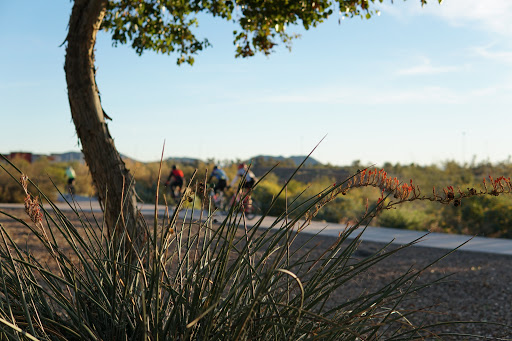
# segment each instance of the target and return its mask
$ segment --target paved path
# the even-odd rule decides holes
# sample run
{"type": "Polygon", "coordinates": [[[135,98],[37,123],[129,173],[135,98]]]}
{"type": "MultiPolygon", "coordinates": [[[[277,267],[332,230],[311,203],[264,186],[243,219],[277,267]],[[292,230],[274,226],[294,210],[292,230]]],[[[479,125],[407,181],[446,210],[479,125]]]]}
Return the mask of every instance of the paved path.
{"type": "MultiPolygon", "coordinates": [[[[391,228],[375,227],[368,226],[361,239],[367,241],[387,243],[405,244],[424,236],[422,240],[415,245],[419,246],[446,249],[453,249],[466,242],[468,242],[459,249],[466,251],[491,253],[495,254],[512,255],[512,240],[508,239],[498,238],[473,237],[466,235],[457,235],[441,233],[430,233],[424,232],[391,228]]],[[[304,231],[308,233],[318,233],[329,236],[338,236],[340,232],[344,230],[345,226],[333,223],[319,222],[312,222],[304,231]]],[[[92,210],[96,212],[100,211],[100,207],[97,201],[91,201],[87,198],[80,198],[79,205],[86,212],[92,210]]],[[[143,215],[149,215],[154,213],[155,206],[148,204],[142,204],[141,208],[143,215]]],[[[269,227],[275,220],[271,217],[266,217],[261,224],[262,227],[269,227]]],[[[22,204],[0,204],[0,209],[4,208],[23,208],[22,204]]],[[[71,210],[69,206],[64,202],[60,202],[56,204],[62,211],[71,210]]],[[[165,207],[161,204],[158,209],[160,214],[165,213],[165,207]]],[[[357,236],[360,229],[353,232],[353,237],[357,236]]]]}

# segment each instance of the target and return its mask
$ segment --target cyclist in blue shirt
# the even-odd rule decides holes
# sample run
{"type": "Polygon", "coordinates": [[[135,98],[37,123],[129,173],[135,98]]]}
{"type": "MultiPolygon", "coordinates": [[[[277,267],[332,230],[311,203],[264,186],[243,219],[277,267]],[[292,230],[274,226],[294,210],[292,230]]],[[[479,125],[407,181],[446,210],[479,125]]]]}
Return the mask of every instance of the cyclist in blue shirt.
{"type": "Polygon", "coordinates": [[[224,170],[223,170],[217,166],[214,166],[213,170],[208,180],[209,184],[212,178],[216,178],[217,180],[215,184],[214,185],[214,190],[215,194],[222,192],[226,189],[228,180],[229,180],[224,170]]]}

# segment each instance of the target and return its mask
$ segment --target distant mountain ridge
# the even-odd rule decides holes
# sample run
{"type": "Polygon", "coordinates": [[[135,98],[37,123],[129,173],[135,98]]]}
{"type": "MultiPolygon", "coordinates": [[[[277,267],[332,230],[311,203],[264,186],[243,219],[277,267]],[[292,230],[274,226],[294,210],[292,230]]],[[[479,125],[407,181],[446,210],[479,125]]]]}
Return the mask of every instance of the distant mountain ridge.
{"type": "MultiPolygon", "coordinates": [[[[283,156],[263,155],[258,155],[245,160],[245,162],[251,162],[255,165],[264,166],[272,166],[278,163],[285,164],[288,166],[297,166],[301,164],[307,156],[303,155],[296,155],[287,157],[283,156]]],[[[24,156],[32,161],[42,157],[49,157],[52,161],[61,162],[71,162],[75,161],[84,162],[84,157],[82,152],[78,151],[69,151],[71,152],[44,154],[34,154],[30,152],[13,152],[5,155],[18,156],[24,156]]],[[[188,157],[169,157],[164,160],[183,164],[197,164],[200,162],[207,162],[198,158],[188,157]]],[[[309,157],[305,162],[305,166],[311,166],[322,165],[319,161],[311,157],[309,157]]],[[[136,160],[128,156],[121,154],[122,159],[136,160]]],[[[142,162],[146,164],[151,162],[142,162]]]]}
{"type": "MultiPolygon", "coordinates": [[[[307,156],[301,155],[292,156],[288,157],[282,156],[262,155],[258,155],[247,159],[245,162],[250,162],[252,161],[255,165],[263,163],[267,164],[269,163],[273,164],[287,162],[292,162],[295,167],[301,164],[307,156]]],[[[200,159],[188,157],[170,157],[164,160],[167,161],[173,161],[178,163],[191,164],[195,164],[199,162],[206,162],[200,159]]],[[[315,159],[310,157],[305,161],[305,166],[310,166],[321,165],[321,163],[315,159]]]]}
{"type": "MultiPolygon", "coordinates": [[[[259,155],[252,158],[250,159],[255,160],[259,160],[257,159],[263,160],[267,162],[273,162],[271,161],[280,162],[289,160],[293,161],[294,165],[298,166],[306,159],[307,155],[299,155],[286,157],[284,156],[259,155]]],[[[320,162],[312,157],[309,157],[305,162],[304,166],[310,166],[321,165],[321,162],[320,162]]]]}
{"type": "Polygon", "coordinates": [[[164,160],[165,161],[173,161],[178,163],[193,164],[203,161],[203,160],[195,158],[187,157],[170,157],[164,160]]]}
{"type": "Polygon", "coordinates": [[[84,161],[84,157],[82,153],[80,152],[67,152],[63,153],[54,153],[50,154],[50,157],[54,159],[55,161],[64,162],[70,162],[77,161],[82,162],[84,161]]]}

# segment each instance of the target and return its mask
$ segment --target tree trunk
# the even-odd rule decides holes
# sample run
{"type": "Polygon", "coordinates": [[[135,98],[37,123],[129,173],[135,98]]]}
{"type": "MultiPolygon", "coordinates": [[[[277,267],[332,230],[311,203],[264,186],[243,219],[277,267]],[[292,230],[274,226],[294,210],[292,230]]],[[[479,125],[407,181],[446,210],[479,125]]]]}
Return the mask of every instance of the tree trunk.
{"type": "Polygon", "coordinates": [[[105,120],[95,79],[94,54],[94,49],[97,33],[106,11],[107,0],[75,0],[70,18],[65,63],[65,71],[72,118],[82,146],[82,151],[92,176],[104,213],[104,218],[111,237],[127,230],[131,239],[135,236],[138,218],[133,178],[120,156],[109,133],[105,120]]]}

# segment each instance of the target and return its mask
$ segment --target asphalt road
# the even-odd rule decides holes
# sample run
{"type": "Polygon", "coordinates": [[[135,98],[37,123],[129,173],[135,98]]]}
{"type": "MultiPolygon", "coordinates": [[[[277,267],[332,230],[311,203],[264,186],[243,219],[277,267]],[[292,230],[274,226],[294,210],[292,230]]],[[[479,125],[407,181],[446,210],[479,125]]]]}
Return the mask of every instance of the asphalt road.
{"type": "MultiPolygon", "coordinates": [[[[512,240],[500,238],[490,238],[475,236],[447,234],[445,233],[429,233],[425,231],[417,231],[389,228],[368,226],[362,236],[362,240],[367,241],[387,243],[405,244],[420,238],[422,239],[415,245],[420,246],[438,248],[450,250],[462,245],[460,250],[466,251],[490,253],[495,254],[512,255],[512,240]]],[[[323,222],[319,222],[313,221],[303,232],[331,236],[337,236],[345,229],[345,225],[323,222]]],[[[100,206],[96,200],[91,201],[89,198],[79,198],[78,204],[84,212],[92,210],[96,212],[100,211],[100,206]]],[[[143,204],[140,208],[145,215],[154,213],[155,205],[143,204]]],[[[270,227],[275,220],[273,217],[265,217],[261,223],[261,227],[270,227]]],[[[0,204],[0,209],[4,208],[22,208],[23,204],[0,204]]],[[[60,210],[72,210],[64,201],[57,204],[60,210]]],[[[351,234],[351,238],[357,236],[363,229],[358,229],[351,234]]],[[[160,214],[165,213],[165,206],[161,205],[158,208],[160,214]]],[[[260,217],[257,217],[248,223],[256,222],[260,217]]],[[[199,218],[199,212],[196,212],[195,220],[199,218]]]]}

